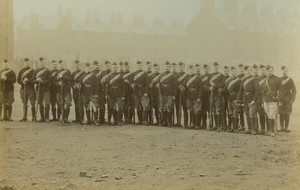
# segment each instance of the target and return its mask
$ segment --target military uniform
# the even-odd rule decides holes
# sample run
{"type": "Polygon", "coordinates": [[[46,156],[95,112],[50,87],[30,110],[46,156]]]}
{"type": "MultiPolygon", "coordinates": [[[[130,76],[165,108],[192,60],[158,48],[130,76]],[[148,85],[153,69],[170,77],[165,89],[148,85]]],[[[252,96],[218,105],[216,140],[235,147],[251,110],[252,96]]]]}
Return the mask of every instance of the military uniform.
{"type": "MultiPolygon", "coordinates": [[[[240,117],[239,123],[240,121],[239,126],[239,130],[244,130],[245,128],[244,113],[244,111],[242,110],[239,117],[240,117]]],[[[246,74],[239,74],[238,76],[242,82],[244,80],[246,76],[244,75],[246,74]]]]}
{"type": "Polygon", "coordinates": [[[72,76],[71,72],[67,69],[63,69],[58,72],[56,80],[58,81],[59,89],[58,87],[57,94],[57,101],[62,114],[62,121],[65,123],[69,123],[68,119],[70,111],[71,101],[72,103],[71,90],[71,84],[72,76]]]}
{"type": "Polygon", "coordinates": [[[237,99],[238,94],[240,89],[241,83],[241,81],[239,77],[232,77],[228,79],[226,83],[227,99],[228,103],[227,104],[228,115],[229,115],[231,121],[229,127],[229,129],[230,127],[232,132],[237,132],[238,128],[239,118],[239,114],[240,110],[238,109],[234,103],[237,99]]]}
{"type": "Polygon", "coordinates": [[[257,110],[258,90],[258,83],[256,78],[252,76],[247,76],[242,80],[240,89],[238,97],[238,100],[242,100],[244,104],[244,114],[245,112],[248,128],[248,132],[253,133],[251,134],[256,134],[258,129],[257,126],[256,120],[257,118],[257,110]]]}
{"type": "MultiPolygon", "coordinates": [[[[100,76],[96,76],[98,81],[98,93],[97,93],[99,97],[99,108],[100,106],[99,115],[99,122],[100,124],[104,124],[105,122],[105,104],[107,100],[107,107],[111,107],[109,105],[109,97],[106,93],[105,87],[107,84],[108,79],[111,74],[111,70],[110,69],[101,72],[100,76]]],[[[108,123],[110,123],[112,114],[108,108],[108,123]]]]}
{"type": "Polygon", "coordinates": [[[125,71],[122,76],[125,82],[125,96],[124,107],[124,111],[125,123],[129,123],[130,124],[132,123],[132,119],[134,115],[134,111],[133,96],[133,90],[129,82],[130,78],[132,73],[129,71],[125,71]]]}
{"type": "Polygon", "coordinates": [[[210,74],[205,74],[201,76],[202,83],[204,86],[203,93],[202,97],[203,96],[202,106],[201,113],[202,122],[201,127],[202,129],[206,129],[207,127],[207,114],[210,110],[209,111],[210,105],[209,101],[210,91],[208,86],[208,82],[207,82],[210,76],[210,74]]]}
{"type": "Polygon", "coordinates": [[[193,128],[200,129],[200,118],[198,117],[196,117],[201,110],[197,110],[195,109],[195,105],[196,105],[201,108],[202,98],[203,86],[202,82],[201,77],[196,74],[192,74],[194,75],[188,75],[188,77],[186,78],[184,86],[185,86],[185,93],[187,110],[188,110],[190,117],[189,116],[190,121],[188,121],[191,125],[189,126],[186,119],[185,120],[185,125],[184,123],[185,128],[189,128],[189,127],[193,128]]]}
{"type": "Polygon", "coordinates": [[[289,131],[288,129],[289,125],[290,115],[292,112],[292,105],[295,100],[296,94],[297,93],[295,85],[293,79],[287,76],[284,76],[280,78],[282,87],[281,88],[279,92],[279,106],[280,122],[281,130],[284,131],[289,131]]]}
{"type": "Polygon", "coordinates": [[[96,107],[100,106],[98,104],[98,89],[99,85],[98,84],[98,80],[96,76],[93,72],[87,72],[89,73],[84,73],[82,79],[82,85],[81,92],[82,100],[84,108],[85,108],[87,121],[86,124],[91,124],[91,111],[90,107],[91,105],[96,108],[96,107]]]}
{"type": "Polygon", "coordinates": [[[174,75],[174,74],[169,71],[166,71],[160,75],[159,81],[160,91],[160,108],[162,115],[162,125],[167,126],[172,126],[172,115],[174,100],[177,90],[177,81],[174,75]]]}
{"type": "Polygon", "coordinates": [[[220,130],[222,126],[221,125],[222,117],[221,112],[223,109],[223,89],[225,85],[225,80],[224,75],[218,72],[211,74],[208,79],[206,84],[208,88],[213,87],[213,90],[210,90],[210,112],[212,112],[212,116],[214,117],[215,125],[216,126],[212,129],[216,129],[220,130]]]}
{"type": "Polygon", "coordinates": [[[182,93],[181,88],[184,87],[184,83],[188,77],[188,76],[189,75],[184,72],[180,72],[175,76],[177,81],[177,82],[175,98],[175,103],[177,120],[177,126],[181,126],[181,117],[180,110],[182,107],[183,113],[183,118],[187,119],[188,113],[187,114],[186,102],[186,98],[185,93],[182,93]]]}
{"type": "Polygon", "coordinates": [[[57,80],[56,78],[59,71],[58,69],[54,69],[50,70],[51,77],[50,86],[50,98],[51,110],[53,118],[52,121],[55,121],[60,120],[61,113],[61,109],[59,109],[59,106],[57,100],[57,94],[59,86],[58,85],[57,80]]]}
{"type": "Polygon", "coordinates": [[[35,113],[35,109],[36,95],[34,88],[34,81],[32,81],[32,77],[34,73],[34,71],[32,68],[28,67],[23,67],[25,68],[21,69],[19,73],[18,72],[17,82],[21,85],[20,94],[23,105],[23,117],[21,121],[27,121],[28,99],[30,101],[31,107],[32,119],[34,120],[35,113]],[[25,78],[27,82],[24,84],[25,78]]]}
{"type": "MultiPolygon", "coordinates": [[[[100,104],[101,106],[100,102],[100,98],[104,98],[103,93],[99,92],[98,94],[97,92],[98,98],[96,98],[96,99],[98,103],[98,107],[95,108],[95,110],[92,110],[93,117],[93,121],[96,125],[100,125],[101,124],[100,119],[100,104]]],[[[96,69],[92,71],[96,76],[96,77],[98,81],[101,75],[101,71],[98,69],[96,69]]],[[[98,82],[98,90],[103,89],[102,86],[101,82],[98,82]]],[[[96,61],[94,61],[94,64],[98,64],[98,62],[96,61]]],[[[101,102],[102,104],[102,99],[101,102]]]]}
{"type": "Polygon", "coordinates": [[[149,80],[150,102],[151,108],[150,112],[152,113],[153,108],[154,110],[155,115],[151,114],[151,123],[154,123],[154,115],[156,121],[155,125],[159,125],[160,121],[159,103],[159,92],[157,84],[158,84],[159,80],[160,73],[156,72],[149,76],[149,80]]]}
{"type": "Polygon", "coordinates": [[[36,85],[37,97],[37,101],[39,106],[41,119],[38,121],[43,122],[49,122],[50,101],[50,88],[51,74],[49,70],[45,67],[43,68],[39,68],[34,71],[32,82],[33,80],[36,85]],[[41,82],[38,82],[37,79],[41,79],[41,82]]]}
{"type": "MultiPolygon", "coordinates": [[[[268,121],[266,113],[264,109],[263,101],[262,96],[263,89],[265,85],[266,77],[268,76],[264,75],[262,75],[257,78],[258,82],[258,88],[259,92],[257,107],[259,117],[260,129],[261,133],[264,134],[266,129],[267,121],[268,121]]],[[[267,126],[267,131],[269,131],[268,127],[267,126]]]]}
{"type": "MultiPolygon", "coordinates": [[[[0,76],[1,76],[0,81],[1,87],[0,94],[1,108],[3,107],[3,118],[1,118],[1,120],[10,121],[12,121],[11,117],[12,113],[12,105],[15,100],[14,97],[14,84],[16,81],[16,75],[14,71],[10,69],[3,69],[2,71],[1,69],[0,76]],[[5,75],[6,79],[7,80],[2,79],[5,75]]],[[[0,115],[2,111],[2,110],[0,110],[0,115]]]]}
{"type": "Polygon", "coordinates": [[[119,73],[111,73],[111,75],[109,76],[106,88],[107,88],[107,93],[110,99],[109,102],[110,100],[109,108],[111,113],[113,113],[114,123],[114,124],[118,125],[122,125],[122,116],[124,103],[125,97],[125,84],[121,74],[119,73]]]}
{"type": "Polygon", "coordinates": [[[226,85],[230,79],[230,76],[228,75],[226,75],[224,76],[225,80],[225,85],[223,91],[223,112],[222,110],[223,116],[222,123],[224,127],[224,130],[227,130],[228,126],[231,126],[231,117],[229,117],[228,104],[228,95],[226,87],[226,85]]]}
{"type": "Polygon", "coordinates": [[[139,71],[134,72],[131,77],[131,82],[133,90],[134,102],[134,106],[136,110],[137,108],[138,124],[142,124],[144,122],[142,121],[147,122],[148,121],[147,114],[148,116],[147,112],[149,105],[150,100],[148,95],[149,91],[148,74],[145,72],[141,70],[137,70],[139,71]]]}
{"type": "Polygon", "coordinates": [[[78,70],[72,73],[72,81],[71,81],[73,93],[73,98],[75,106],[75,122],[77,122],[81,123],[84,119],[84,115],[83,104],[80,97],[81,97],[81,94],[80,94],[82,86],[81,87],[81,82],[83,77],[85,74],[85,72],[80,70],[78,70]]]}

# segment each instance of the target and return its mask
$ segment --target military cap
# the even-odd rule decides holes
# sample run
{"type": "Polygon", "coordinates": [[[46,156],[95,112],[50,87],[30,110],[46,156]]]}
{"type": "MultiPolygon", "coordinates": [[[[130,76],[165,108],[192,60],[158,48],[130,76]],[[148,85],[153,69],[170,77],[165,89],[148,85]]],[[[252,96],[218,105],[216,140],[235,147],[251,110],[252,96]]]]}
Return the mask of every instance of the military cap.
{"type": "Polygon", "coordinates": [[[155,63],[154,62],[153,67],[158,67],[158,65],[159,64],[155,63]]]}
{"type": "Polygon", "coordinates": [[[266,68],[267,70],[272,69],[273,69],[273,66],[269,65],[267,65],[266,68]]]}
{"type": "Polygon", "coordinates": [[[95,60],[96,61],[93,61],[94,66],[95,65],[98,65],[99,63],[99,62],[95,60]]]}
{"type": "Polygon", "coordinates": [[[285,66],[281,66],[281,70],[287,69],[287,67],[285,66]]]}
{"type": "Polygon", "coordinates": [[[148,61],[147,60],[146,65],[150,65],[151,63],[152,62],[148,61]]]}
{"type": "Polygon", "coordinates": [[[44,61],[44,59],[45,58],[41,57],[40,56],[39,61],[44,61]]]}
{"type": "Polygon", "coordinates": [[[29,61],[29,58],[25,58],[24,60],[25,62],[29,61]]]}
{"type": "Polygon", "coordinates": [[[191,69],[195,67],[193,65],[189,65],[190,70],[191,69]]]}
{"type": "Polygon", "coordinates": [[[141,61],[137,61],[136,65],[137,64],[141,64],[142,62],[141,61]]]}
{"type": "Polygon", "coordinates": [[[213,65],[214,66],[219,66],[218,62],[214,62],[213,65]]]}
{"type": "Polygon", "coordinates": [[[176,66],[177,64],[173,62],[172,65],[172,66],[176,66]]]}
{"type": "Polygon", "coordinates": [[[56,60],[52,60],[52,63],[56,63],[56,60]]]}
{"type": "Polygon", "coordinates": [[[166,65],[171,65],[170,62],[166,61],[165,64],[166,65]]]}
{"type": "Polygon", "coordinates": [[[260,65],[260,69],[265,68],[265,65],[260,65]]]}
{"type": "Polygon", "coordinates": [[[116,66],[119,65],[115,62],[114,61],[112,65],[116,66]]]}
{"type": "Polygon", "coordinates": [[[229,69],[229,67],[228,66],[224,66],[223,69],[229,69]]]}
{"type": "Polygon", "coordinates": [[[127,66],[130,64],[126,61],[125,63],[124,61],[124,65],[127,66]]]}
{"type": "Polygon", "coordinates": [[[185,64],[183,62],[179,62],[179,66],[185,66],[185,64]]]}
{"type": "Polygon", "coordinates": [[[245,66],[243,64],[239,64],[238,67],[241,68],[245,66]]]}
{"type": "Polygon", "coordinates": [[[74,62],[75,64],[79,64],[81,62],[79,60],[75,60],[74,62]]]}
{"type": "Polygon", "coordinates": [[[236,70],[236,67],[232,66],[231,65],[231,70],[236,70]]]}
{"type": "Polygon", "coordinates": [[[90,63],[86,63],[86,66],[90,66],[90,63]]]}
{"type": "Polygon", "coordinates": [[[63,61],[61,60],[59,60],[59,63],[63,63],[63,61]]]}
{"type": "Polygon", "coordinates": [[[244,70],[247,70],[251,67],[248,66],[244,66],[244,70]]]}
{"type": "Polygon", "coordinates": [[[6,59],[4,59],[4,63],[8,63],[8,60],[6,59]]]}
{"type": "Polygon", "coordinates": [[[195,64],[195,67],[200,67],[200,64],[195,64]]]}
{"type": "Polygon", "coordinates": [[[257,69],[258,67],[255,63],[253,66],[254,69],[257,69]]]}
{"type": "Polygon", "coordinates": [[[209,68],[209,67],[206,63],[205,65],[204,63],[203,68],[209,68]]]}
{"type": "Polygon", "coordinates": [[[119,65],[122,66],[123,66],[123,62],[119,62],[119,65]]]}
{"type": "Polygon", "coordinates": [[[105,63],[105,65],[110,64],[110,61],[106,60],[105,63]]]}

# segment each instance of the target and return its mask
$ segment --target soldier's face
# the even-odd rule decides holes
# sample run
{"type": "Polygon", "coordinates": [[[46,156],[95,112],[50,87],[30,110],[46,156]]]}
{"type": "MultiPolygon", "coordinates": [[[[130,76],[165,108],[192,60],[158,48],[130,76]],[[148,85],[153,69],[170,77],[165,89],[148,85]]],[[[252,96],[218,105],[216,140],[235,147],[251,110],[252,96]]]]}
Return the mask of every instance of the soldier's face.
{"type": "Polygon", "coordinates": [[[55,62],[56,63],[52,63],[52,65],[53,69],[57,69],[57,63],[55,62]]]}
{"type": "Polygon", "coordinates": [[[142,70],[142,66],[143,68],[142,64],[137,64],[137,68],[138,70],[142,70]]]}
{"type": "Polygon", "coordinates": [[[237,71],[238,70],[235,69],[231,70],[231,73],[232,77],[236,77],[237,73],[237,71]]]}
{"type": "Polygon", "coordinates": [[[120,65],[119,68],[120,71],[123,71],[124,69],[123,65],[120,65]]]}
{"type": "Polygon", "coordinates": [[[266,69],[265,68],[262,68],[260,69],[261,75],[266,75],[266,69]]]}
{"type": "Polygon", "coordinates": [[[283,76],[287,76],[288,72],[288,69],[286,68],[282,70],[282,72],[283,76]]]}
{"type": "Polygon", "coordinates": [[[86,71],[87,73],[91,72],[91,66],[86,66],[86,71]]]}
{"type": "Polygon", "coordinates": [[[25,61],[24,63],[24,67],[29,67],[29,61],[25,61]]]}
{"type": "Polygon", "coordinates": [[[65,67],[64,62],[60,63],[59,62],[59,67],[60,69],[64,69],[65,67]]]}
{"type": "Polygon", "coordinates": [[[151,64],[147,64],[147,70],[150,71],[151,71],[152,67],[152,65],[151,64]]]}
{"type": "Polygon", "coordinates": [[[106,69],[109,70],[111,69],[111,65],[109,64],[110,63],[106,64],[106,69]]]}
{"type": "Polygon", "coordinates": [[[126,71],[130,71],[130,69],[129,65],[127,65],[124,67],[126,71]]]}
{"type": "Polygon", "coordinates": [[[78,70],[80,69],[80,67],[79,63],[76,63],[75,65],[75,69],[78,70]]]}
{"type": "Polygon", "coordinates": [[[184,72],[185,70],[185,66],[183,65],[181,66],[179,66],[179,70],[180,72],[184,72]]]}
{"type": "Polygon", "coordinates": [[[223,71],[225,76],[228,76],[229,74],[229,69],[224,69],[224,71],[223,71]]]}
{"type": "Polygon", "coordinates": [[[239,67],[239,72],[240,74],[244,74],[244,68],[243,67],[239,67]]]}
{"type": "Polygon", "coordinates": [[[253,74],[256,75],[258,74],[258,69],[256,68],[253,69],[253,74]]]}
{"type": "Polygon", "coordinates": [[[195,72],[199,74],[200,72],[201,74],[201,68],[199,67],[195,67],[194,70],[197,71],[195,72]]]}
{"type": "Polygon", "coordinates": [[[274,73],[274,69],[273,68],[269,68],[267,71],[267,75],[270,76],[272,76],[274,73]]]}
{"type": "Polygon", "coordinates": [[[213,70],[214,72],[218,72],[219,68],[219,66],[213,66],[213,70]]]}
{"type": "Polygon", "coordinates": [[[171,66],[169,65],[165,65],[165,71],[170,71],[171,70],[171,66]]]}
{"type": "Polygon", "coordinates": [[[158,66],[156,67],[154,67],[154,72],[158,73],[160,69],[158,66]]]}
{"type": "Polygon", "coordinates": [[[3,65],[4,69],[8,69],[9,68],[8,61],[7,63],[3,62],[3,65]]]}
{"type": "Polygon", "coordinates": [[[173,73],[174,72],[178,71],[177,70],[177,66],[176,65],[172,66],[173,73]]]}
{"type": "Polygon", "coordinates": [[[247,76],[248,75],[251,75],[252,73],[252,69],[249,67],[246,71],[247,76]]]}
{"type": "Polygon", "coordinates": [[[118,66],[117,65],[113,65],[112,70],[113,68],[113,72],[118,72],[118,66]]]}
{"type": "Polygon", "coordinates": [[[45,61],[39,61],[40,68],[41,66],[43,68],[45,65],[45,61]]]}
{"type": "Polygon", "coordinates": [[[195,68],[194,67],[190,67],[189,70],[189,74],[193,75],[194,73],[195,75],[195,68]]]}
{"type": "Polygon", "coordinates": [[[207,67],[205,68],[204,69],[205,74],[209,74],[209,67],[207,67]]]}

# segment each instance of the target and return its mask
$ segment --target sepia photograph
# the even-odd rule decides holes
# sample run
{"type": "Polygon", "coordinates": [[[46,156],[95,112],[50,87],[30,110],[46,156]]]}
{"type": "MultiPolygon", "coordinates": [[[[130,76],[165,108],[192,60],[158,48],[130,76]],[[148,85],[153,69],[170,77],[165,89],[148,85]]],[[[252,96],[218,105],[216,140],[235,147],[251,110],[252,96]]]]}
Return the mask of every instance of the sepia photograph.
{"type": "Polygon", "coordinates": [[[0,0],[0,190],[225,190],[295,190],[300,188],[300,103],[297,91],[300,87],[300,12],[300,0],[0,0]]]}

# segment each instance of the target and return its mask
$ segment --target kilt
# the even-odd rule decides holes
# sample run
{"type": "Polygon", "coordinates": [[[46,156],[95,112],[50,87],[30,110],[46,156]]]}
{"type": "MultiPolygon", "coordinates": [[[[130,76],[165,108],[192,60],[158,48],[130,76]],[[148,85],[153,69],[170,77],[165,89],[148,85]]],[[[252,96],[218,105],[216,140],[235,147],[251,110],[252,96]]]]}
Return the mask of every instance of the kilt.
{"type": "Polygon", "coordinates": [[[172,112],[174,108],[172,107],[174,107],[173,96],[163,96],[161,97],[160,98],[160,110],[163,111],[172,112]]]}
{"type": "Polygon", "coordinates": [[[28,99],[30,102],[31,106],[34,106],[36,101],[36,91],[35,93],[34,89],[27,89],[25,93],[25,100],[24,97],[24,90],[20,90],[20,96],[23,104],[27,105],[28,103],[28,99]]]}
{"type": "Polygon", "coordinates": [[[264,108],[266,113],[268,117],[268,119],[276,119],[278,113],[278,109],[277,102],[270,102],[266,103],[265,101],[264,106],[264,108]]]}
{"type": "Polygon", "coordinates": [[[223,105],[223,100],[222,96],[212,96],[214,97],[210,98],[210,103],[212,104],[211,108],[212,110],[210,111],[215,112],[217,112],[215,113],[220,114],[222,110],[221,109],[223,105]]]}
{"type": "Polygon", "coordinates": [[[95,96],[82,96],[82,100],[84,107],[86,110],[90,110],[90,105],[91,103],[96,109],[99,105],[98,97],[97,99],[95,96]]]}
{"type": "Polygon", "coordinates": [[[188,111],[195,111],[194,108],[194,104],[195,104],[197,100],[195,99],[187,99],[186,102],[186,106],[188,111]]]}

